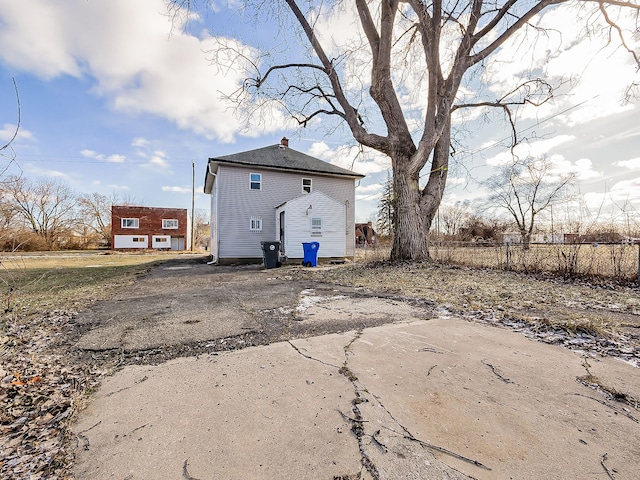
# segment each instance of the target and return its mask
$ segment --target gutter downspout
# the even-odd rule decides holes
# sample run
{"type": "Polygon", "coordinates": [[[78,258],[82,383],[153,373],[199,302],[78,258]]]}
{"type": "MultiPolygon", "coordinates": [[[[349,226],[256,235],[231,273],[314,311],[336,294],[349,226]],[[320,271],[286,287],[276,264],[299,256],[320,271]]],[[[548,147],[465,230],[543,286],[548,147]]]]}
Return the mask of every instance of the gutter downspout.
{"type": "Polygon", "coordinates": [[[210,217],[210,244],[212,260],[206,264],[212,265],[218,262],[219,245],[218,224],[218,195],[217,174],[211,171],[211,165],[209,162],[207,166],[208,170],[208,173],[214,177],[214,182],[212,192],[211,208],[212,210],[210,217]],[[214,214],[215,216],[215,222],[214,219],[214,214]],[[215,254],[214,251],[214,246],[215,248],[215,254]]]}

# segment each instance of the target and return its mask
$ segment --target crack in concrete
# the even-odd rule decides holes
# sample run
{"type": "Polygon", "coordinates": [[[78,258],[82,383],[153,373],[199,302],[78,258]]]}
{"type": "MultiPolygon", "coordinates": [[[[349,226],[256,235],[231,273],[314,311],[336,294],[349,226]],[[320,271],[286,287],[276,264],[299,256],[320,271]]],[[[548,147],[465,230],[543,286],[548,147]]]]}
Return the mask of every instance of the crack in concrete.
{"type": "Polygon", "coordinates": [[[484,360],[480,361],[486,366],[490,368],[495,376],[496,376],[501,380],[506,383],[515,383],[512,381],[508,378],[502,375],[500,371],[493,365],[484,360]]]}
{"type": "Polygon", "coordinates": [[[341,368],[337,366],[321,360],[306,354],[302,352],[302,350],[291,342],[292,341],[287,341],[288,344],[299,354],[305,358],[311,360],[315,361],[324,365],[338,369],[341,368]]]}
{"type": "Polygon", "coordinates": [[[416,437],[399,421],[395,417],[391,411],[385,406],[380,397],[371,392],[363,386],[357,376],[348,365],[352,346],[363,334],[363,329],[357,331],[353,338],[343,347],[345,358],[343,365],[339,367],[311,356],[303,352],[290,341],[288,342],[296,352],[305,358],[338,369],[339,373],[349,380],[353,387],[355,396],[351,402],[353,416],[346,415],[343,411],[338,410],[343,419],[351,423],[351,430],[357,441],[360,454],[362,467],[370,474],[373,480],[380,480],[380,474],[376,465],[365,450],[366,446],[365,439],[370,438],[372,444],[376,445],[382,452],[389,453],[389,448],[378,438],[381,428],[372,434],[366,434],[365,425],[368,421],[364,417],[359,406],[370,402],[366,395],[371,395],[379,406],[394,423],[400,427],[401,431],[385,426],[380,427],[404,439],[416,443],[424,448],[444,454],[488,471],[493,470],[479,461],[469,458],[440,446],[426,442],[416,437]]]}
{"type": "Polygon", "coordinates": [[[352,346],[363,334],[363,330],[358,330],[355,335],[347,345],[343,347],[345,358],[343,365],[338,371],[349,380],[353,386],[355,397],[351,402],[352,406],[352,411],[354,415],[353,419],[346,417],[352,422],[351,430],[357,440],[361,459],[361,464],[371,476],[373,480],[380,480],[380,475],[378,469],[365,450],[365,446],[364,439],[366,436],[364,425],[365,421],[359,407],[360,404],[370,401],[361,395],[361,390],[358,384],[358,378],[350,369],[348,365],[350,350],[352,346]]]}
{"type": "Polygon", "coordinates": [[[638,419],[632,415],[629,409],[622,407],[618,407],[607,400],[612,400],[620,404],[626,405],[635,410],[640,411],[638,399],[626,393],[619,391],[612,387],[605,385],[603,381],[592,373],[587,359],[584,359],[582,365],[585,369],[586,375],[576,377],[576,381],[584,386],[596,391],[607,399],[603,400],[579,393],[574,393],[574,395],[588,398],[604,405],[611,409],[617,414],[621,414],[627,417],[636,423],[640,423],[638,419]]]}

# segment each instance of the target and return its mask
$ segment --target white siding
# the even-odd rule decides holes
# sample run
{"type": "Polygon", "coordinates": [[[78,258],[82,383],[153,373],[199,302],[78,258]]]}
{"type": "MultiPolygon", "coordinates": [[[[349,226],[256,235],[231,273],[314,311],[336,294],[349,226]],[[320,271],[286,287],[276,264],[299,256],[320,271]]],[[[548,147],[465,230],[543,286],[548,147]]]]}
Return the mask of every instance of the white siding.
{"type": "Polygon", "coordinates": [[[218,206],[218,185],[217,176],[216,176],[212,187],[211,196],[210,223],[210,240],[209,244],[213,262],[218,262],[219,246],[219,236],[218,234],[219,230],[218,225],[219,221],[218,206]]]}
{"type": "Polygon", "coordinates": [[[215,222],[214,215],[218,218],[215,227],[219,240],[219,258],[262,258],[261,241],[279,241],[279,233],[276,229],[276,208],[286,202],[302,195],[302,178],[312,178],[313,192],[323,192],[344,207],[345,222],[343,230],[344,234],[345,253],[339,256],[354,256],[354,230],[355,215],[354,211],[355,187],[353,178],[345,178],[254,168],[243,168],[220,164],[214,183],[214,189],[211,196],[217,198],[216,215],[213,210],[215,199],[212,198],[212,221],[215,222]],[[262,190],[250,190],[250,173],[262,173],[262,190]],[[249,231],[251,217],[262,217],[262,232],[253,232],[249,231]],[[216,184],[219,191],[215,192],[216,184]]]}
{"type": "Polygon", "coordinates": [[[277,227],[280,228],[279,221],[281,211],[285,211],[285,240],[284,251],[288,258],[303,258],[304,254],[302,242],[319,242],[318,258],[344,257],[346,253],[345,237],[346,219],[346,206],[322,193],[317,191],[290,201],[277,209],[277,227]],[[322,218],[321,236],[314,236],[311,232],[311,218],[322,218]]]}
{"type": "Polygon", "coordinates": [[[152,248],[163,248],[170,249],[171,247],[171,236],[169,235],[153,235],[152,238],[152,248]]]}
{"type": "Polygon", "coordinates": [[[114,248],[142,248],[144,249],[148,248],[148,235],[114,235],[114,248]],[[138,239],[143,241],[134,241],[134,239],[138,239]]]}

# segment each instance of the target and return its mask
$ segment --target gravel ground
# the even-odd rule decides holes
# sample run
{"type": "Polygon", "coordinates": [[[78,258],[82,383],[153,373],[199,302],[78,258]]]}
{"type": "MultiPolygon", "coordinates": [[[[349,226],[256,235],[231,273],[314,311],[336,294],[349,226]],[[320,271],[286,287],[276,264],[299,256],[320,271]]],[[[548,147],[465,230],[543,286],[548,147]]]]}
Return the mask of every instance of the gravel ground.
{"type": "MultiPolygon", "coordinates": [[[[382,296],[409,301],[429,302],[435,315],[456,315],[472,321],[489,323],[512,329],[542,341],[584,351],[589,354],[616,357],[640,366],[640,296],[637,288],[604,283],[598,284],[552,277],[534,277],[514,273],[419,263],[390,264],[382,262],[358,262],[339,266],[323,266],[313,269],[285,268],[274,271],[274,275],[287,275],[293,281],[306,280],[349,287],[382,296]]],[[[0,477],[14,479],[69,479],[78,441],[71,433],[70,427],[75,415],[104,378],[125,364],[136,361],[112,356],[91,359],[77,355],[73,348],[75,311],[62,305],[57,309],[51,309],[36,317],[22,318],[18,315],[5,315],[0,326],[0,477]]],[[[252,345],[250,340],[229,338],[216,341],[215,350],[237,349],[252,345]]],[[[165,358],[193,355],[199,352],[186,346],[179,346],[165,358]]],[[[638,399],[624,398],[626,403],[637,410],[638,399]]],[[[585,378],[585,382],[599,388],[596,379],[585,378]]],[[[608,392],[614,399],[617,392],[608,392]]]]}

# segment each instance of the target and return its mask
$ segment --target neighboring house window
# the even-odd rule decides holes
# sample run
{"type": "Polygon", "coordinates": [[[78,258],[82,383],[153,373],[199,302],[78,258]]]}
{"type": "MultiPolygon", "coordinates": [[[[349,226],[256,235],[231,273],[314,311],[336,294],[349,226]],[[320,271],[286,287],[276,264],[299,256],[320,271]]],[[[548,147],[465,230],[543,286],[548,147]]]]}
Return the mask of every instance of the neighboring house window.
{"type": "Polygon", "coordinates": [[[162,228],[165,229],[178,229],[178,220],[176,219],[163,219],[162,222],[162,228]]]}
{"type": "Polygon", "coordinates": [[[312,189],[312,179],[308,178],[303,178],[302,181],[302,191],[305,193],[311,193],[312,189]]]}
{"type": "Polygon", "coordinates": [[[261,182],[262,184],[261,174],[257,173],[250,173],[250,189],[253,190],[261,190],[261,182]]]}
{"type": "Polygon", "coordinates": [[[159,238],[155,238],[155,242],[160,243],[167,243],[168,241],[169,240],[165,237],[157,237],[159,238]]]}
{"type": "Polygon", "coordinates": [[[252,216],[250,220],[250,231],[253,232],[261,232],[262,230],[262,218],[260,217],[254,217],[252,216]]]}
{"type": "Polygon", "coordinates": [[[146,240],[146,238],[144,237],[133,237],[132,240],[134,243],[137,242],[145,242],[146,240]]]}
{"type": "Polygon", "coordinates": [[[137,218],[122,218],[121,221],[121,228],[139,228],[139,219],[137,218]]]}
{"type": "Polygon", "coordinates": [[[315,217],[311,219],[311,236],[322,236],[322,218],[318,217],[315,217]]]}

